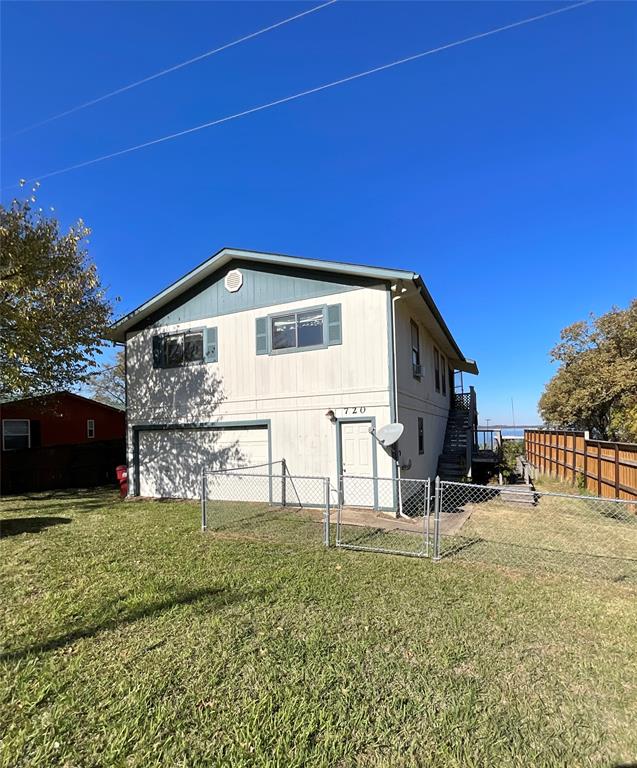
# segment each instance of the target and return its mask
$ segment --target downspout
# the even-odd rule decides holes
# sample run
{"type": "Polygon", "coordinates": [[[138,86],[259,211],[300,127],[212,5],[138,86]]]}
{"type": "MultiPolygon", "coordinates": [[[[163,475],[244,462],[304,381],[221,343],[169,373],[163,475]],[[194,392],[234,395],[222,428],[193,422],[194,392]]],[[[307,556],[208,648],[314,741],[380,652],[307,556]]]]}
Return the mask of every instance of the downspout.
{"type": "MultiPolygon", "coordinates": [[[[392,298],[391,303],[392,344],[391,357],[393,376],[393,420],[398,420],[398,381],[396,355],[397,344],[396,325],[396,313],[395,306],[397,301],[404,298],[412,292],[402,285],[398,283],[391,287],[401,292],[392,298]]],[[[402,516],[401,468],[400,459],[394,462],[396,474],[398,493],[398,515],[402,516]]]]}
{"type": "MultiPolygon", "coordinates": [[[[392,298],[391,303],[392,343],[392,354],[393,386],[393,421],[398,421],[398,383],[396,357],[397,342],[396,335],[396,319],[395,304],[401,297],[400,293],[392,298]]],[[[401,476],[401,465],[398,457],[394,462],[397,484],[397,516],[402,516],[402,499],[401,476]]]]}

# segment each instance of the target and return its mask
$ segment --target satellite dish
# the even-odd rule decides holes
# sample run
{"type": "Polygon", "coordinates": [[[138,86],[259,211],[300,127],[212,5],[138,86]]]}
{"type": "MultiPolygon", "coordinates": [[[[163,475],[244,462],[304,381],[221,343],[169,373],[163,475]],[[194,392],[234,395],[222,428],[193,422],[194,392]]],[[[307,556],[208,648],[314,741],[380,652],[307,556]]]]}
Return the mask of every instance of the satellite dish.
{"type": "Polygon", "coordinates": [[[404,427],[402,423],[395,422],[397,423],[391,423],[384,426],[377,430],[376,436],[379,442],[385,447],[391,446],[397,442],[403,433],[404,427]]]}

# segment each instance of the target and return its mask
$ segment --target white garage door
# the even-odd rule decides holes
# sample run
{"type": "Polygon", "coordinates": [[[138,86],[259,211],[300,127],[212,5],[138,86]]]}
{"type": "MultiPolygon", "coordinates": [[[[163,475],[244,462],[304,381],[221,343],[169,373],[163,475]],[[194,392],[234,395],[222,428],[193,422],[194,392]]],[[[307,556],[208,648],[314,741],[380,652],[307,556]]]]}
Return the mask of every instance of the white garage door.
{"type": "Polygon", "coordinates": [[[139,431],[139,492],[141,496],[168,498],[200,498],[201,473],[204,466],[214,469],[233,468],[268,463],[268,428],[264,426],[260,428],[188,430],[139,431]]]}

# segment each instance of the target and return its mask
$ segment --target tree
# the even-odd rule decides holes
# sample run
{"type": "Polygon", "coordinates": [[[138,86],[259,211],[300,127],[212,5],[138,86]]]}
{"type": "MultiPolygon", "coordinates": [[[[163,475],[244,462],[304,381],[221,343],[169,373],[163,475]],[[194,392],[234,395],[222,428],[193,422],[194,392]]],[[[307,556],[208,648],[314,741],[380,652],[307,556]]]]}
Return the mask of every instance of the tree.
{"type": "Polygon", "coordinates": [[[87,373],[96,366],[94,356],[105,343],[104,334],[111,317],[111,306],[100,283],[95,265],[89,259],[85,244],[90,231],[80,220],[65,233],[61,232],[59,221],[34,209],[35,195],[25,200],[15,200],[7,207],[0,205],[0,246],[2,257],[0,268],[0,396],[5,398],[41,394],[64,389],[86,380],[87,373]]]}
{"type": "Polygon", "coordinates": [[[92,375],[89,385],[92,397],[102,402],[118,407],[125,408],[126,404],[125,371],[125,356],[123,350],[118,350],[115,363],[100,370],[92,375]]]}
{"type": "Polygon", "coordinates": [[[551,350],[551,358],[560,364],[558,371],[548,383],[539,402],[539,411],[546,424],[557,428],[586,429],[602,439],[625,440],[637,440],[637,298],[624,311],[615,307],[600,317],[590,316],[589,320],[576,323],[562,330],[560,343],[551,350]]]}

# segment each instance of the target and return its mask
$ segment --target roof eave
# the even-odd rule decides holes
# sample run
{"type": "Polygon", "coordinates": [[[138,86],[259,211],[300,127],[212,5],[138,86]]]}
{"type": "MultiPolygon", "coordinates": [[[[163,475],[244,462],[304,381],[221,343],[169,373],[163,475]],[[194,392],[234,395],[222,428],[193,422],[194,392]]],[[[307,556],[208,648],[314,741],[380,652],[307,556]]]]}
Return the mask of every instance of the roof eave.
{"type": "Polygon", "coordinates": [[[414,273],[413,281],[422,297],[448,341],[458,356],[453,361],[455,369],[471,374],[478,375],[478,367],[476,362],[465,357],[450,331],[421,276],[414,273]]]}

